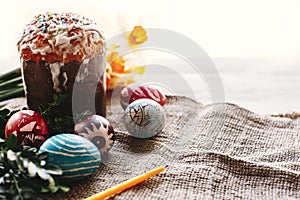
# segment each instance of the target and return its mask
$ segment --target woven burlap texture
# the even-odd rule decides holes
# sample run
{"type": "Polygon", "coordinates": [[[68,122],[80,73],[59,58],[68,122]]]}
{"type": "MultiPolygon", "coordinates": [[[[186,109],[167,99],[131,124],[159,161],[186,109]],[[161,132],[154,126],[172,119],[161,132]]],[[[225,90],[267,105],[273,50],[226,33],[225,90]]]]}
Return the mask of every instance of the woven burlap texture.
{"type": "Polygon", "coordinates": [[[154,168],[164,165],[166,168],[164,172],[114,197],[119,200],[130,199],[225,199],[291,199],[300,198],[300,148],[299,121],[286,118],[277,118],[269,116],[261,116],[241,108],[234,104],[222,103],[204,106],[193,100],[182,97],[168,97],[168,102],[164,108],[167,115],[167,123],[165,129],[156,137],[149,139],[137,139],[128,135],[122,121],[123,110],[119,105],[114,103],[108,107],[108,118],[115,128],[116,132],[116,141],[108,156],[93,177],[74,186],[69,193],[54,195],[49,199],[81,199],[88,197],[154,168]]]}

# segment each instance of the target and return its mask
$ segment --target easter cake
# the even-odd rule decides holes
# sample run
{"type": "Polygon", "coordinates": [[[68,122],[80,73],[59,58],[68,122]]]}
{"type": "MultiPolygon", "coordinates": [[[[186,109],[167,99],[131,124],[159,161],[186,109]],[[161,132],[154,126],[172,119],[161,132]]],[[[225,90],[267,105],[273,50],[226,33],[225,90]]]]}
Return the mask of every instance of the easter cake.
{"type": "Polygon", "coordinates": [[[75,106],[78,112],[88,110],[95,110],[96,114],[105,116],[105,64],[105,47],[103,35],[96,23],[80,15],[69,13],[64,13],[60,14],[47,12],[36,16],[30,23],[26,25],[17,46],[19,51],[22,65],[23,75],[28,107],[31,109],[38,111],[41,106],[46,106],[53,101],[54,94],[62,94],[69,97],[58,111],[69,115],[72,114],[72,103],[75,106]],[[76,89],[76,96],[72,98],[72,93],[76,89]]]}

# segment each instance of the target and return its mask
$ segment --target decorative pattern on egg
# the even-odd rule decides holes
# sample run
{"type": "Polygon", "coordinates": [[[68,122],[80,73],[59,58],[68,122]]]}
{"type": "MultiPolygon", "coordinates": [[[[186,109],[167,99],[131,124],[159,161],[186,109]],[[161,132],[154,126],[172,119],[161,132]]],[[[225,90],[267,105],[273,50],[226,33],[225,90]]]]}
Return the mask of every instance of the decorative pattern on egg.
{"type": "Polygon", "coordinates": [[[65,133],[53,136],[44,142],[40,148],[39,152],[48,152],[47,162],[53,165],[55,165],[61,168],[63,172],[62,176],[57,177],[62,181],[78,181],[87,178],[95,172],[98,168],[101,163],[101,156],[99,151],[93,143],[88,140],[84,138],[74,134],[65,133]]]}
{"type": "Polygon", "coordinates": [[[140,99],[131,103],[126,109],[124,115],[124,120],[125,126],[128,132],[133,136],[139,138],[149,138],[154,136],[161,132],[165,125],[166,117],[165,113],[161,105],[154,101],[149,99],[140,99]]]}
{"type": "Polygon", "coordinates": [[[82,120],[75,124],[74,131],[74,132],[83,137],[91,141],[99,150],[101,154],[104,154],[108,152],[112,147],[115,139],[115,133],[113,128],[109,121],[103,117],[98,115],[92,115],[87,118],[82,120]]]}
{"type": "Polygon", "coordinates": [[[18,112],[17,112],[12,115],[7,122],[5,129],[5,139],[6,137],[7,139],[10,134],[14,134],[16,136],[18,144],[23,145],[27,145],[35,147],[40,147],[43,142],[48,138],[48,131],[46,123],[42,116],[36,112],[31,110],[23,110],[18,112]]]}
{"type": "Polygon", "coordinates": [[[120,103],[123,109],[126,109],[127,106],[134,101],[140,99],[147,98],[145,99],[150,99],[157,102],[158,103],[162,106],[164,106],[166,103],[166,96],[158,89],[150,85],[140,85],[140,86],[133,84],[131,84],[122,89],[120,93],[120,103]]]}

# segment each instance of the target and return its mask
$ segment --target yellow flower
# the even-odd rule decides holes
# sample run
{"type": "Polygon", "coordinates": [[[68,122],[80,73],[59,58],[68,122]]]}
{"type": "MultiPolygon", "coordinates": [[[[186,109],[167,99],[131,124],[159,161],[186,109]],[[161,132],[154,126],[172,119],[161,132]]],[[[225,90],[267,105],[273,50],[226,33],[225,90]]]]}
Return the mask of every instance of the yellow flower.
{"type": "Polygon", "coordinates": [[[143,43],[147,40],[147,34],[145,29],[141,26],[135,26],[133,30],[131,32],[127,38],[128,39],[128,43],[130,46],[139,45],[143,43]]]}
{"type": "Polygon", "coordinates": [[[125,69],[125,59],[121,56],[119,56],[118,52],[114,51],[112,52],[106,56],[106,59],[109,64],[110,64],[112,72],[122,73],[126,73],[127,71],[125,69]]]}
{"type": "MultiPolygon", "coordinates": [[[[119,47],[119,46],[115,44],[114,44],[107,48],[108,53],[106,57],[106,60],[109,65],[108,66],[106,70],[106,79],[107,89],[110,90],[114,89],[117,85],[126,85],[130,84],[134,82],[134,76],[137,75],[142,75],[145,71],[146,70],[145,66],[134,66],[136,65],[130,66],[126,65],[126,60],[121,54],[121,57],[117,51],[119,47]]],[[[141,26],[135,26],[133,30],[127,35],[128,44],[133,50],[136,46],[141,44],[147,41],[147,34],[145,29],[141,26]]]]}

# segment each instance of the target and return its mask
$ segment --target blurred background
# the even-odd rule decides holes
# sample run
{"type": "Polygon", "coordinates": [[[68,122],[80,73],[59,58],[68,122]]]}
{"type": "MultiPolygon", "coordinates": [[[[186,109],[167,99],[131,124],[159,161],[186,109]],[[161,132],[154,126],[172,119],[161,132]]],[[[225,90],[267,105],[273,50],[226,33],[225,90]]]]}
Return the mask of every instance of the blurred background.
{"type": "MultiPolygon", "coordinates": [[[[4,73],[19,66],[19,59],[16,44],[24,26],[37,14],[49,11],[56,12],[72,12],[82,14],[98,23],[102,28],[107,38],[131,29],[136,25],[141,25],[146,28],[163,28],[178,32],[193,40],[203,48],[212,60],[220,75],[224,88],[226,101],[235,103],[260,114],[269,114],[284,113],[294,111],[300,111],[300,65],[300,28],[299,24],[300,18],[300,1],[294,0],[255,0],[249,1],[229,0],[225,1],[219,0],[204,1],[198,0],[175,1],[167,0],[153,0],[149,1],[133,0],[124,1],[120,0],[86,0],[82,1],[76,0],[57,0],[47,1],[43,0],[37,1],[30,0],[22,1],[12,0],[8,1],[0,0],[0,18],[1,32],[0,42],[1,46],[0,53],[0,72],[4,73]]],[[[204,104],[211,103],[210,95],[201,78],[199,78],[199,84],[195,84],[192,91],[177,90],[173,88],[180,95],[192,96],[204,104]]],[[[176,58],[162,53],[154,54],[149,57],[156,59],[156,56],[164,60],[164,64],[177,68],[189,67],[176,58]]]]}

